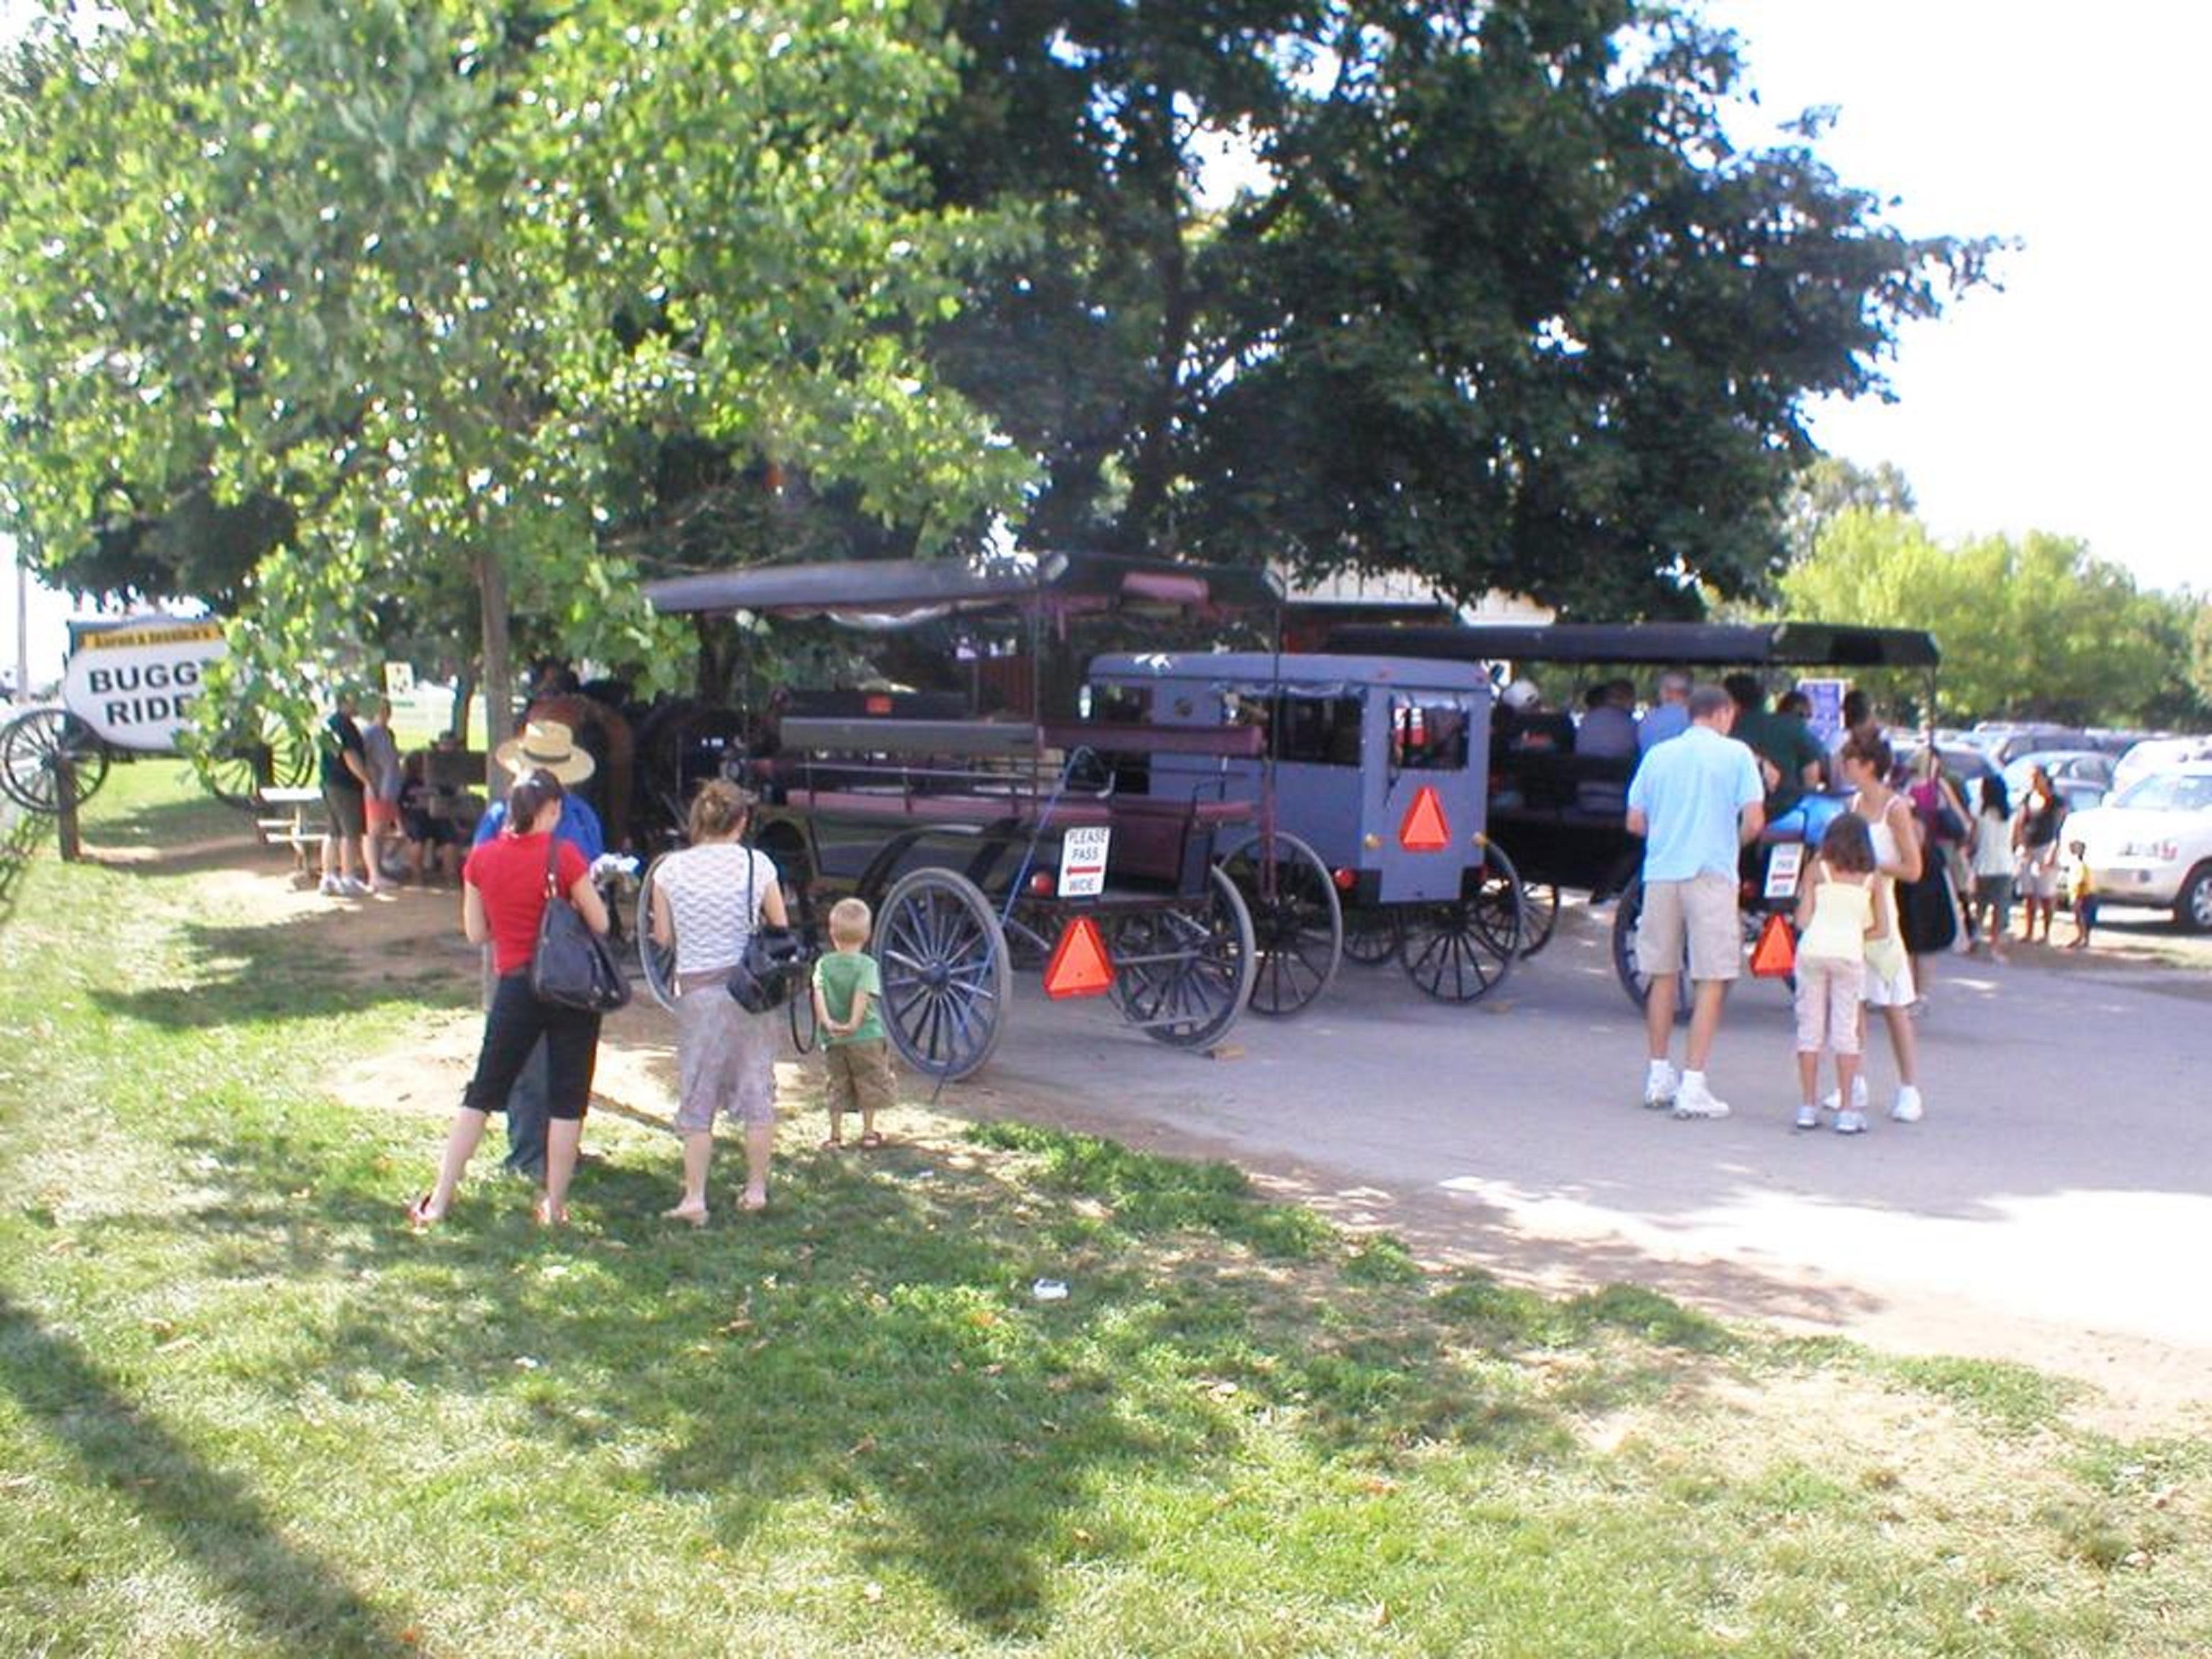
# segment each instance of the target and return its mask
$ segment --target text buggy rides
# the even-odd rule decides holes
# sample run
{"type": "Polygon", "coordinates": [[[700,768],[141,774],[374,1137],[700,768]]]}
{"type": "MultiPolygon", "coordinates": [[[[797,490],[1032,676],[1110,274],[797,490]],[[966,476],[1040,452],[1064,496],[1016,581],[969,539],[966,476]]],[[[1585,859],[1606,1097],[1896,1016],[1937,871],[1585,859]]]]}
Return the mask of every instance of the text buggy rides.
{"type": "MultiPolygon", "coordinates": [[[[1331,647],[1528,669],[1553,665],[1577,669],[1577,683],[1614,669],[1654,672],[1667,668],[1765,675],[1776,669],[1922,672],[1926,676],[1925,708],[1933,708],[1934,678],[1942,657],[1935,639],[1923,630],[1786,622],[1749,625],[1664,623],[1626,623],[1484,624],[1464,627],[1347,625],[1331,631],[1331,647]]],[[[1625,826],[1626,793],[1636,760],[1575,754],[1571,722],[1553,716],[1554,740],[1547,747],[1514,747],[1507,732],[1492,731],[1490,816],[1492,833],[1508,848],[1527,890],[1532,950],[1548,938],[1560,890],[1581,890],[1597,902],[1618,893],[1611,938],[1615,971],[1627,994],[1641,1006],[1650,982],[1633,951],[1641,902],[1642,843],[1625,826]]],[[[1743,858],[1741,896],[1747,947],[1766,913],[1793,906],[1806,841],[1814,840],[1838,803],[1816,800],[1771,823],[1743,858]]]]}
{"type": "MultiPolygon", "coordinates": [[[[193,720],[205,671],[227,651],[221,619],[150,615],[108,620],[72,620],[59,703],[23,709],[0,725],[0,791],[26,811],[51,817],[74,811],[100,789],[113,759],[179,754],[179,737],[193,720]]],[[[250,807],[261,787],[304,782],[314,762],[310,745],[288,735],[193,752],[194,765],[209,791],[234,806],[250,807]]]]}
{"type": "MultiPolygon", "coordinates": [[[[785,877],[794,924],[817,936],[829,903],[849,892],[873,908],[886,1033],[903,1060],[926,1076],[957,1080],[986,1063],[1005,1029],[1016,957],[1045,963],[1048,993],[1109,994],[1127,1023],[1163,1043],[1194,1048],[1215,1043],[1232,1027],[1250,993],[1255,962],[1252,921],[1234,883],[1215,866],[1215,843],[1249,822],[1252,806],[1217,789],[1177,800],[1117,793],[1109,760],[1091,747],[1113,734],[1073,720],[1076,674],[1062,665],[1068,646],[1102,624],[1146,635],[1176,630],[1201,637],[1241,617],[1264,616],[1271,635],[1281,595],[1272,579],[1257,570],[1052,553],[1024,567],[987,572],[946,562],[869,562],[760,568],[659,582],[647,590],[656,610],[671,614],[742,613],[769,628],[823,620],[862,635],[936,629],[945,678],[966,689],[792,690],[769,753],[725,763],[763,796],[755,838],[785,877]]],[[[1257,733],[1202,732],[1182,740],[1217,757],[1257,754],[1257,733]]],[[[666,963],[647,951],[647,981],[665,995],[666,963]]]]}
{"type": "Polygon", "coordinates": [[[1116,750],[1142,749],[1117,775],[1116,799],[1133,794],[1172,800],[1212,789],[1252,805],[1254,830],[1224,850],[1226,865],[1254,914],[1260,958],[1252,1006],[1269,1013],[1295,1012],[1327,988],[1342,952],[1370,963],[1397,959],[1424,993],[1445,1001],[1474,1002],[1502,983],[1521,948],[1518,883],[1486,830],[1488,676],[1474,665],[1380,656],[1197,652],[1098,656],[1085,676],[1092,720],[1120,726],[1139,724],[1158,736],[1117,741],[1116,750]],[[1240,756],[1170,748],[1167,739],[1210,731],[1264,733],[1262,751],[1240,756]]]}

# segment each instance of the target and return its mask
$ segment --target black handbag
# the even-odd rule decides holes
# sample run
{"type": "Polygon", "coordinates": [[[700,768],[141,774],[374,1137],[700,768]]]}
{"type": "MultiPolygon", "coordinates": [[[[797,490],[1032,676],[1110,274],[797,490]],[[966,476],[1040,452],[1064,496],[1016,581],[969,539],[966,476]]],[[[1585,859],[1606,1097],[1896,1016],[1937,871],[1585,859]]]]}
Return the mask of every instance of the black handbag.
{"type": "Polygon", "coordinates": [[[595,933],[558,888],[556,869],[557,841],[550,841],[546,881],[546,898],[529,973],[532,991],[541,1001],[602,1014],[623,1008],[631,999],[629,981],[605,936],[595,933]]]}
{"type": "Polygon", "coordinates": [[[746,915],[752,927],[738,963],[731,969],[726,982],[727,994],[750,1013],[763,1013],[790,1001],[808,964],[808,952],[803,938],[793,928],[761,924],[755,895],[753,855],[747,848],[746,915]]]}

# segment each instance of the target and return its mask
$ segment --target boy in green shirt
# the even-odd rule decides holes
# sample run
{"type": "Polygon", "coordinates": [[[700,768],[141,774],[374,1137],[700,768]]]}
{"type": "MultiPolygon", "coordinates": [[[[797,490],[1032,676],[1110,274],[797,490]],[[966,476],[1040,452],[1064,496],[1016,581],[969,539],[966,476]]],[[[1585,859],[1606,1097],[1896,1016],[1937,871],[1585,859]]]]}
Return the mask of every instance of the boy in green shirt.
{"type": "Polygon", "coordinates": [[[878,965],[863,949],[872,933],[872,914],[865,901],[848,897],[832,907],[828,922],[833,951],[818,958],[813,972],[812,995],[817,1019],[824,1035],[823,1054],[829,1075],[829,1146],[842,1146],[844,1112],[857,1107],[861,1121],[860,1147],[872,1150],[884,1144],[874,1126],[877,1112],[892,1105],[894,1088],[888,1043],[877,1005],[882,989],[878,965]]]}

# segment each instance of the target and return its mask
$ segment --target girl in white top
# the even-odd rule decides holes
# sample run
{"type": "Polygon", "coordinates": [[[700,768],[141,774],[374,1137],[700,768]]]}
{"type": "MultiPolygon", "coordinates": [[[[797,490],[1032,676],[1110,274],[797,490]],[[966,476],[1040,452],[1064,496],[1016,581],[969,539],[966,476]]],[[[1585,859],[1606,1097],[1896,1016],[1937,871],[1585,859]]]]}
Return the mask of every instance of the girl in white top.
{"type": "MultiPolygon", "coordinates": [[[[1866,823],[1890,915],[1895,917],[1895,884],[1918,880],[1923,866],[1920,830],[1909,801],[1888,785],[1895,763],[1891,746],[1870,722],[1853,732],[1838,754],[1844,781],[1854,790],[1850,810],[1866,823]]],[[[1864,995],[1865,1006],[1879,1010],[1886,1024],[1899,1075],[1899,1089],[1890,1115],[1896,1121],[1917,1121],[1924,1108],[1917,1082],[1917,1036],[1909,1013],[1917,994],[1910,962],[1900,947],[1893,957],[1887,950],[1869,955],[1864,995]]],[[[1838,1103],[1863,1110],[1867,1098],[1863,1070],[1853,1091],[1838,1103]]]]}
{"type": "MultiPolygon", "coordinates": [[[[1860,1006],[1867,973],[1869,940],[1879,935],[1894,939],[1894,922],[1887,892],[1876,872],[1872,840],[1864,819],[1846,812],[1831,823],[1799,893],[1796,918],[1801,934],[1796,960],[1796,1042],[1802,1103],[1795,1123],[1802,1130],[1819,1127],[1818,1077],[1822,1050],[1834,1053],[1838,1103],[1849,1103],[1858,1079],[1862,1043],[1860,1006]]],[[[1863,1109],[1846,1103],[1839,1109],[1835,1127],[1839,1133],[1857,1133],[1865,1128],[1863,1109]]]]}
{"type": "Polygon", "coordinates": [[[718,778],[703,785],[691,806],[688,826],[692,845],[660,860],[652,872],[651,933],[656,945],[674,948],[680,1091],[675,1127],[684,1140],[683,1194],[665,1216],[703,1227],[708,1216],[706,1193],[715,1116],[727,1111],[744,1124],[748,1171],[742,1207],[755,1212],[765,1207],[775,1124],[774,1036],[767,1017],[749,1013],[726,992],[726,981],[758,921],[787,926],[779,872],[766,854],[742,845],[754,800],[734,785],[718,778]]]}
{"type": "Polygon", "coordinates": [[[1978,806],[1972,830],[1971,862],[1974,880],[1972,903],[1978,921],[1977,946],[1986,944],[1994,960],[2002,962],[2007,958],[2003,943],[2008,932],[2015,864],[2014,815],[2002,775],[1992,771],[1980,778],[1978,806]]]}

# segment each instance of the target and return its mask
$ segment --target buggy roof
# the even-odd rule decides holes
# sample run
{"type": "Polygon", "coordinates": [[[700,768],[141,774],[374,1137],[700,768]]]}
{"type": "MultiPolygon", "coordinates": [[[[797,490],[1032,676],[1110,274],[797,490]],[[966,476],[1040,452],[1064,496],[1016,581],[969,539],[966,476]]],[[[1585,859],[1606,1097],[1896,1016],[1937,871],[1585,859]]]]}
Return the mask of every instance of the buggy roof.
{"type": "Polygon", "coordinates": [[[1349,623],[1330,631],[1331,649],[1381,655],[1438,657],[1467,661],[1513,661],[1736,666],[1827,666],[1870,668],[1934,668],[1941,662],[1936,639],[1924,630],[1794,622],[1745,625],[1657,622],[1624,623],[1572,623],[1399,627],[1349,623]]]}
{"type": "Polygon", "coordinates": [[[645,590],[649,602],[664,615],[744,611],[790,617],[823,616],[890,628],[958,611],[1109,609],[1123,604],[1163,605],[1204,611],[1273,610],[1283,599],[1278,580],[1262,569],[1081,552],[1038,554],[1033,566],[1007,564],[986,568],[956,561],[843,561],[750,567],[650,583],[645,590]]]}
{"type": "Polygon", "coordinates": [[[1478,664],[1433,659],[1425,660],[1328,653],[1212,653],[1192,652],[1175,653],[1105,653],[1091,658],[1085,678],[1121,682],[1200,682],[1259,694],[1275,689],[1310,696],[1343,696],[1370,685],[1434,691],[1489,691],[1488,674],[1478,664]]]}

